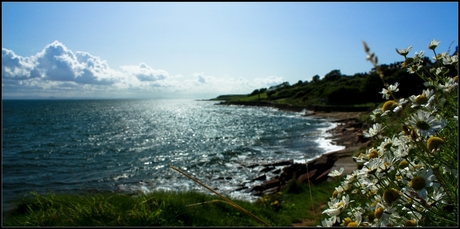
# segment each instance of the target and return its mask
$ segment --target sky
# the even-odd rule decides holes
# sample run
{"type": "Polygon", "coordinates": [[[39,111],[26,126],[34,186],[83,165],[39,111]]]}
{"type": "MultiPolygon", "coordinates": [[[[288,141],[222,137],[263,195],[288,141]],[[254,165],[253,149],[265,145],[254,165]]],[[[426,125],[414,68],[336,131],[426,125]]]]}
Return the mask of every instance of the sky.
{"type": "Polygon", "coordinates": [[[247,2],[88,2],[2,2],[2,99],[17,99],[80,98],[123,99],[138,98],[142,99],[173,98],[209,99],[224,94],[248,94],[258,88],[268,88],[288,81],[291,85],[300,81],[309,81],[316,75],[322,77],[333,70],[338,70],[345,75],[368,72],[374,67],[366,58],[362,43],[366,42],[382,64],[389,64],[404,60],[395,50],[412,46],[411,56],[423,50],[426,56],[434,56],[427,46],[434,39],[441,42],[435,51],[453,53],[458,43],[458,2],[247,2]]]}

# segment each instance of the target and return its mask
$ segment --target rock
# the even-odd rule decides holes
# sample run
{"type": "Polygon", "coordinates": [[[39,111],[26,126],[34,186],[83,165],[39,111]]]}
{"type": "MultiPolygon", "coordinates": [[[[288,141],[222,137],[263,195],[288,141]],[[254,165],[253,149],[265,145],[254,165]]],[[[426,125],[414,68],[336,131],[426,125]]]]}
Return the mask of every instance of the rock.
{"type": "Polygon", "coordinates": [[[278,170],[273,171],[273,174],[279,174],[281,171],[281,169],[276,169],[278,170]]]}
{"type": "Polygon", "coordinates": [[[308,183],[310,179],[310,182],[312,178],[315,174],[317,170],[315,169],[311,171],[310,171],[307,173],[300,175],[297,179],[298,182],[301,183],[308,183]]]}
{"type": "MultiPolygon", "coordinates": [[[[353,172],[357,167],[356,163],[350,155],[361,147],[369,145],[370,141],[363,136],[361,128],[365,128],[367,124],[360,122],[358,118],[350,118],[348,117],[341,119],[336,128],[328,131],[333,137],[330,138],[335,144],[345,146],[347,147],[342,150],[328,153],[308,162],[307,165],[303,164],[295,164],[291,161],[286,161],[273,163],[266,165],[262,172],[267,172],[272,171],[274,166],[277,165],[288,165],[283,168],[272,172],[275,173],[280,174],[278,179],[272,179],[266,182],[262,185],[256,186],[248,190],[255,195],[261,195],[266,191],[278,189],[282,186],[286,185],[291,179],[295,179],[301,183],[306,183],[310,182],[316,184],[328,180],[330,171],[336,169],[340,169],[340,167],[344,167],[344,174],[353,172]]],[[[265,174],[253,180],[261,180],[265,176],[265,174]]]]}
{"type": "Polygon", "coordinates": [[[234,190],[235,191],[240,191],[245,189],[249,189],[248,188],[247,186],[243,186],[234,190]]]}
{"type": "MultiPolygon", "coordinates": [[[[317,166],[321,166],[326,165],[329,161],[328,156],[322,155],[322,156],[318,158],[314,161],[312,165],[316,167],[317,166]]],[[[309,164],[309,168],[311,167],[309,164]]]]}
{"type": "Polygon", "coordinates": [[[315,178],[315,183],[318,183],[322,181],[327,179],[328,177],[328,175],[331,170],[331,168],[328,169],[321,174],[315,178]]]}
{"type": "Polygon", "coordinates": [[[292,159],[290,160],[277,162],[270,165],[277,166],[288,165],[293,164],[293,160],[292,159]]]}
{"type": "Polygon", "coordinates": [[[262,180],[266,180],[266,174],[264,174],[262,175],[251,180],[251,181],[262,180]]]}
{"type": "Polygon", "coordinates": [[[265,191],[265,188],[263,186],[259,185],[258,186],[254,186],[253,188],[248,191],[249,192],[253,194],[254,195],[261,195],[264,189],[265,191]]]}
{"type": "Polygon", "coordinates": [[[271,166],[267,167],[261,170],[261,171],[259,172],[264,173],[272,170],[276,167],[271,166]]]}
{"type": "Polygon", "coordinates": [[[279,187],[280,185],[280,181],[277,179],[272,179],[268,181],[261,185],[264,187],[266,188],[264,189],[269,189],[275,187],[279,187]]]}

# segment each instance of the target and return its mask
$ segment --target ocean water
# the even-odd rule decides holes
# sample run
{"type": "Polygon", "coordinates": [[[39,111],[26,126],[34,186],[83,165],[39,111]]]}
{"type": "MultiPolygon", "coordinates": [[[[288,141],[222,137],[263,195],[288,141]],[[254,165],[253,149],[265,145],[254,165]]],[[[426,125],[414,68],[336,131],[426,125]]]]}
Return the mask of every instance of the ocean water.
{"type": "Polygon", "coordinates": [[[250,201],[257,199],[246,189],[235,191],[243,186],[254,186],[263,181],[252,181],[256,177],[266,173],[268,179],[275,174],[261,172],[264,163],[291,160],[298,162],[305,162],[319,156],[324,153],[344,148],[330,144],[325,130],[335,127],[334,123],[327,120],[304,116],[300,113],[283,111],[266,107],[228,106],[218,105],[212,101],[178,100],[4,100],[3,104],[2,123],[2,182],[3,208],[11,207],[9,201],[13,198],[35,191],[39,193],[75,193],[94,190],[99,190],[147,193],[154,190],[194,190],[210,192],[169,167],[174,165],[222,194],[250,201]]]}

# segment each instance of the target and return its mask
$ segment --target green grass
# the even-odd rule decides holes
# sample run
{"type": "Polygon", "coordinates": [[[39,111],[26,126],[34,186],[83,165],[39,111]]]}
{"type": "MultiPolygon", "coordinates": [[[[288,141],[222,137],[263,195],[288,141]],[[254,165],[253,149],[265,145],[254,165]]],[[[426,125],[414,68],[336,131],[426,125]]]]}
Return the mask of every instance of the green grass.
{"type": "MultiPolygon", "coordinates": [[[[228,204],[224,203],[216,195],[193,192],[167,192],[157,191],[149,194],[128,194],[108,192],[104,193],[69,194],[38,194],[33,192],[17,200],[17,207],[11,211],[3,214],[4,219],[3,226],[265,226],[253,218],[228,204]]],[[[313,203],[310,198],[310,191],[307,184],[298,184],[293,182],[280,193],[262,197],[259,201],[252,203],[231,199],[236,203],[272,226],[289,226],[307,219],[314,225],[320,224],[322,210],[326,207],[327,202],[338,182],[327,182],[311,187],[313,203]],[[279,204],[273,204],[276,199],[279,204]]]]}

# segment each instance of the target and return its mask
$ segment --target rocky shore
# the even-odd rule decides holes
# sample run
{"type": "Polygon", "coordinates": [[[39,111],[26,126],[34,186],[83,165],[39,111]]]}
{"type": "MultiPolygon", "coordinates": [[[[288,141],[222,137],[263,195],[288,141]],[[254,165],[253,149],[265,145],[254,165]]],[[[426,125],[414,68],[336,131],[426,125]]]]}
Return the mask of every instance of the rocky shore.
{"type": "Polygon", "coordinates": [[[254,195],[260,195],[275,192],[288,183],[291,179],[295,179],[301,183],[307,183],[316,184],[327,180],[329,171],[338,170],[343,166],[344,170],[342,176],[349,174],[358,168],[356,163],[352,157],[352,153],[363,147],[367,146],[371,142],[363,136],[362,131],[368,129],[368,124],[360,122],[359,117],[363,112],[316,112],[307,114],[318,118],[327,119],[338,123],[337,127],[328,131],[332,136],[330,137],[333,143],[341,146],[345,146],[345,149],[324,154],[317,158],[309,161],[305,164],[294,163],[293,161],[285,161],[262,165],[264,168],[259,171],[263,174],[253,179],[263,182],[253,187],[247,187],[244,184],[236,190],[240,191],[250,192],[254,195]],[[268,180],[267,175],[269,172],[276,175],[268,180]],[[280,170],[279,166],[283,166],[280,170]]]}

